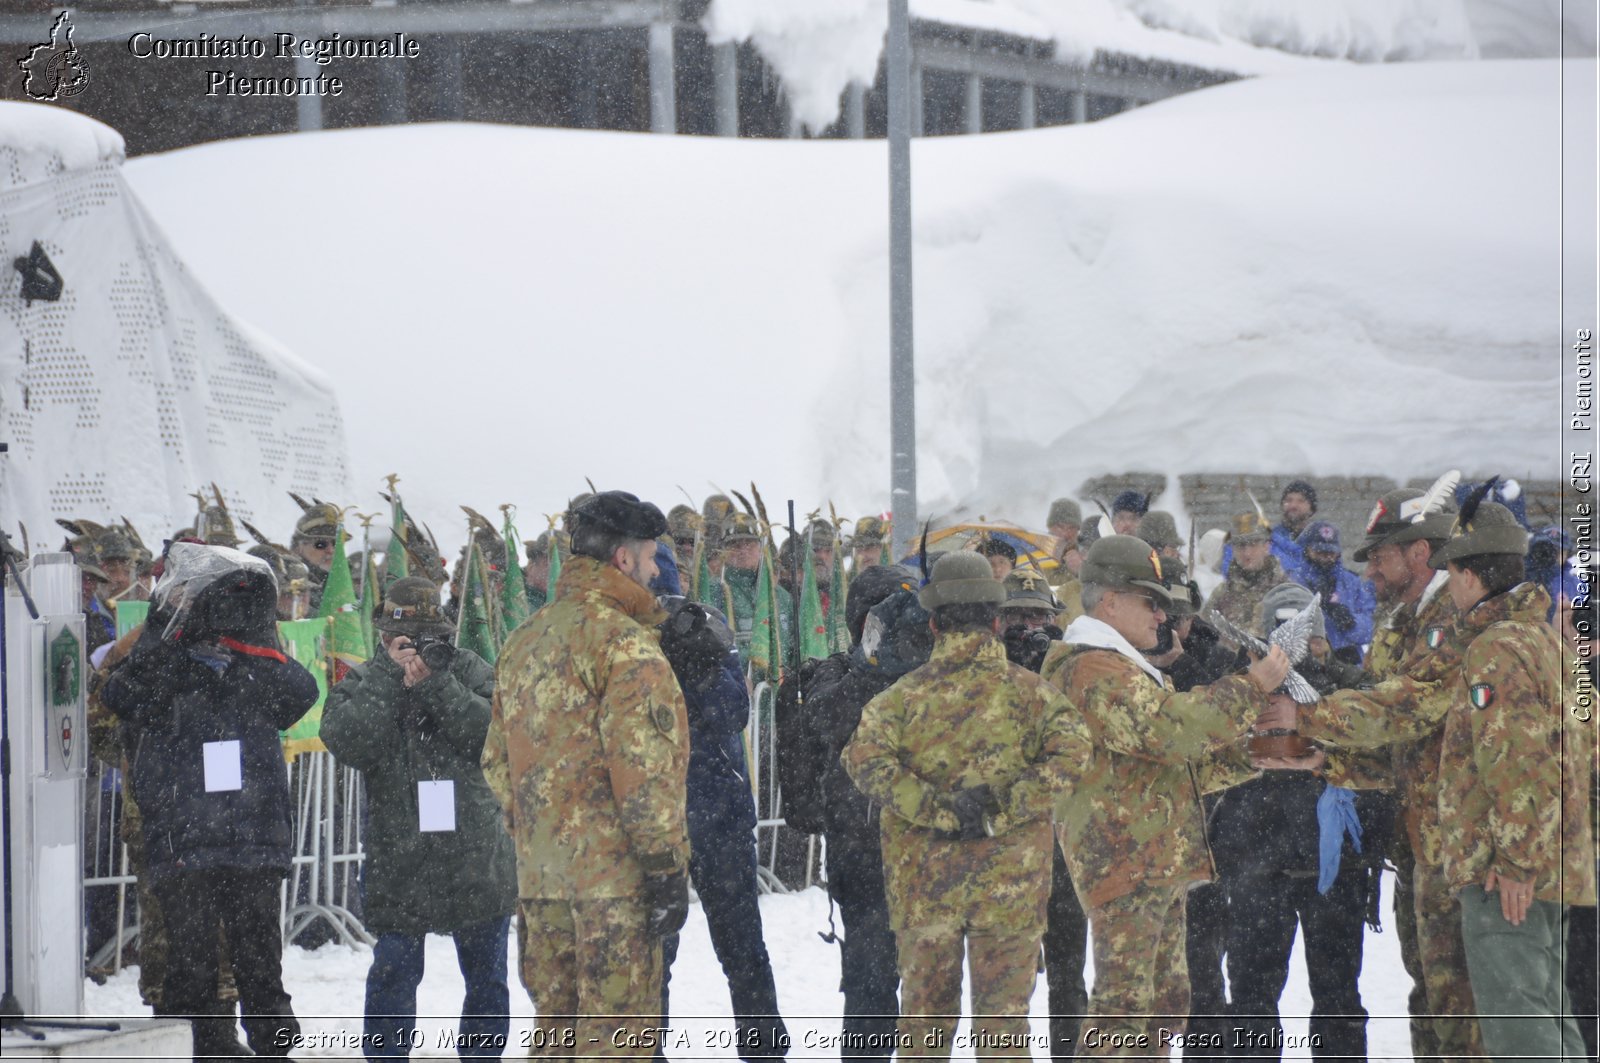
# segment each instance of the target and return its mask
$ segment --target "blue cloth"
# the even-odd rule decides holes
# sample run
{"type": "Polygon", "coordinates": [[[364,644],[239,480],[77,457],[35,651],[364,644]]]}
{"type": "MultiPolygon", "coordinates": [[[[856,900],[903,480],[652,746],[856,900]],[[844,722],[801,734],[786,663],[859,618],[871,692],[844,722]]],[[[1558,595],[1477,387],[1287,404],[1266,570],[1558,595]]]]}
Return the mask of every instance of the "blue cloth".
{"type": "MultiPolygon", "coordinates": [[[[457,1031],[460,1057],[501,1057],[509,1029],[509,991],[507,979],[509,916],[452,932],[465,989],[461,1018],[457,1031]]],[[[416,1033],[416,993],[424,972],[424,935],[385,932],[376,941],[366,983],[363,1035],[367,1059],[408,1058],[416,1033]]]]}
{"type": "Polygon", "coordinates": [[[1351,789],[1328,785],[1318,799],[1317,810],[1319,829],[1319,856],[1318,892],[1324,896],[1328,893],[1338,875],[1344,839],[1347,833],[1357,854],[1362,852],[1362,828],[1356,812],[1355,795],[1351,789]]]}

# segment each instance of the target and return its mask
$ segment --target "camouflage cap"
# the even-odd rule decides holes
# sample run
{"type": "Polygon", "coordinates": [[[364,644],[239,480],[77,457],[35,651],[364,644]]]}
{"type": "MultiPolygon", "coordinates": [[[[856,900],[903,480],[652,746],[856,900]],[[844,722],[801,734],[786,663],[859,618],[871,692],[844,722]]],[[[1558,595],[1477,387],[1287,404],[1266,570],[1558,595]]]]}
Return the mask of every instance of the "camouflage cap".
{"type": "Polygon", "coordinates": [[[1062,608],[1043,573],[1031,568],[1015,569],[1005,577],[1003,584],[1006,594],[1002,609],[1038,609],[1056,613],[1062,608]]]}
{"type": "Polygon", "coordinates": [[[382,610],[374,623],[378,630],[386,633],[411,637],[422,635],[448,636],[453,633],[453,627],[440,608],[438,585],[419,577],[407,577],[392,584],[385,593],[382,610]]]}
{"type": "Polygon", "coordinates": [[[760,538],[755,520],[747,514],[738,512],[731,512],[722,520],[719,540],[723,545],[741,541],[754,541],[760,538]]]}
{"type": "Polygon", "coordinates": [[[725,522],[729,515],[735,512],[734,504],[726,495],[714,494],[707,497],[702,504],[701,513],[702,518],[708,528],[718,526],[725,522]]]}
{"type": "Polygon", "coordinates": [[[1270,540],[1272,533],[1272,525],[1257,512],[1251,511],[1238,514],[1233,517],[1225,541],[1234,544],[1242,544],[1270,540]]]}
{"type": "Polygon", "coordinates": [[[330,503],[318,502],[307,507],[297,521],[292,535],[291,544],[318,539],[332,539],[338,531],[342,518],[340,508],[330,503]]]}
{"type": "Polygon", "coordinates": [[[875,515],[868,515],[860,518],[855,522],[852,543],[855,549],[881,546],[887,538],[887,522],[875,515]]]}
{"type": "Polygon", "coordinates": [[[1498,503],[1485,501],[1479,504],[1465,523],[1458,517],[1448,540],[1434,551],[1430,559],[1430,567],[1443,570],[1449,562],[1472,556],[1497,555],[1526,556],[1529,534],[1518,522],[1510,509],[1498,503]]]}
{"type": "Polygon", "coordinates": [[[1165,562],[1149,544],[1134,536],[1112,534],[1097,540],[1084,557],[1079,577],[1085,586],[1097,585],[1113,589],[1150,591],[1156,595],[1157,604],[1164,608],[1171,599],[1172,591],[1163,568],[1165,562]]]}
{"type": "Polygon", "coordinates": [[[933,565],[928,582],[919,592],[918,601],[923,608],[931,612],[942,606],[964,604],[1001,604],[1007,599],[1004,584],[993,577],[992,568],[982,556],[970,551],[956,551],[941,556],[933,565]]]}
{"type": "Polygon", "coordinates": [[[1134,535],[1158,549],[1181,545],[1183,541],[1177,529],[1174,517],[1169,512],[1151,510],[1139,519],[1134,535]]]}
{"type": "Polygon", "coordinates": [[[1048,512],[1046,523],[1047,528],[1059,525],[1082,525],[1082,513],[1081,506],[1077,502],[1067,498],[1058,498],[1051,503],[1048,512]]]}
{"type": "Polygon", "coordinates": [[[1421,514],[1421,504],[1426,492],[1416,488],[1397,488],[1384,494],[1372,509],[1366,528],[1366,538],[1352,554],[1353,561],[1364,564],[1369,558],[1370,551],[1384,545],[1401,545],[1420,540],[1441,541],[1449,537],[1454,518],[1452,513],[1421,514]]]}

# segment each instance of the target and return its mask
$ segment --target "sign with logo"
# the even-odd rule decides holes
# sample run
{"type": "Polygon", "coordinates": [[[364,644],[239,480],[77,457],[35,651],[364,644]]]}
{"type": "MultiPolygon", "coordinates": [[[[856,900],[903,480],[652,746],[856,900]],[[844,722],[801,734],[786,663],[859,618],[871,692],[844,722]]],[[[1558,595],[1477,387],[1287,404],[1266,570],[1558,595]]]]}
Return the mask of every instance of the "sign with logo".
{"type": "Polygon", "coordinates": [[[51,26],[47,40],[30,48],[17,62],[24,74],[23,90],[27,97],[37,101],[52,102],[78,95],[88,84],[88,69],[81,52],[73,42],[73,27],[69,11],[63,11],[51,26]]]}

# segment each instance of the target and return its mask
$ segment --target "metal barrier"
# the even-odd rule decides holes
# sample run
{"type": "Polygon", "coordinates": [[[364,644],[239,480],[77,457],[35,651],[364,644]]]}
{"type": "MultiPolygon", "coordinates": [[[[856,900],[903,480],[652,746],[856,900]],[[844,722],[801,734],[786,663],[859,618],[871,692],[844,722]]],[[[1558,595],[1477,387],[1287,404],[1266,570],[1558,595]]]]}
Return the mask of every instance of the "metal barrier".
{"type": "MultiPolygon", "coordinates": [[[[303,753],[287,766],[292,794],[294,855],[283,895],[281,922],[285,944],[293,942],[321,922],[345,945],[376,941],[360,922],[357,874],[364,857],[363,781],[358,770],[338,765],[329,752],[303,753]]],[[[142,927],[136,887],[127,845],[120,838],[125,805],[116,768],[99,761],[87,784],[99,787],[86,820],[85,852],[92,855],[84,870],[85,905],[114,904],[116,928],[88,959],[90,970],[113,974],[123,968],[128,947],[137,944],[142,927]],[[104,891],[114,891],[114,900],[106,902],[104,891]],[[99,781],[108,778],[115,781],[107,787],[99,781]]]]}
{"type": "MultiPolygon", "coordinates": [[[[747,753],[757,814],[758,873],[763,892],[788,893],[793,891],[777,876],[776,867],[780,830],[788,825],[782,815],[781,787],[776,769],[779,752],[774,718],[777,688],[768,680],[763,680],[754,686],[747,736],[747,753]],[[767,854],[764,864],[760,859],[764,835],[767,854]],[[774,768],[770,773],[764,770],[765,765],[774,768]]],[[[808,841],[803,889],[816,884],[817,838],[811,834],[808,841]]]]}

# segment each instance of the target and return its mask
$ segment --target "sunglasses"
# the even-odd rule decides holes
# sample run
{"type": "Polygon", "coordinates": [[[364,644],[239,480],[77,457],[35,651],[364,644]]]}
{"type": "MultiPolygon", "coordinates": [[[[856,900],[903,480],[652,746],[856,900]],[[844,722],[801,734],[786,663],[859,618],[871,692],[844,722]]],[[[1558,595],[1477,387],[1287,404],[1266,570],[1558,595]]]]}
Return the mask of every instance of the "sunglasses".
{"type": "Polygon", "coordinates": [[[329,539],[314,539],[311,544],[314,549],[320,550],[331,549],[334,545],[333,541],[329,539]]]}

